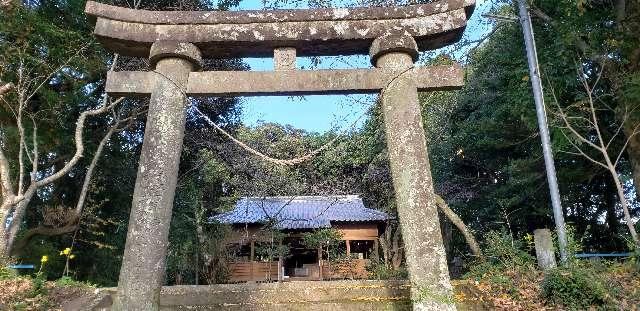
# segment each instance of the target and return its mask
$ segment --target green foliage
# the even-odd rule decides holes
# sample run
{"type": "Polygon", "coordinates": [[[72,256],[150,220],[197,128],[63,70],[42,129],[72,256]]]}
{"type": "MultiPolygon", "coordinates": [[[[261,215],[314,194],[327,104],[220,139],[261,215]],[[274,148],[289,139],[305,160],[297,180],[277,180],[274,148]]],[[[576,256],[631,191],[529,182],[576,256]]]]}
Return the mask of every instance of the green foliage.
{"type": "Polygon", "coordinates": [[[8,267],[2,266],[0,266],[0,280],[12,279],[13,278],[17,276],[17,274],[15,270],[8,267]]]}
{"type": "Polygon", "coordinates": [[[257,244],[255,248],[255,254],[259,260],[272,261],[277,259],[282,258],[288,255],[290,251],[290,247],[287,245],[281,243],[287,235],[279,230],[275,228],[269,228],[267,236],[270,236],[271,240],[270,242],[257,244]]]}
{"type": "MultiPolygon", "coordinates": [[[[565,232],[567,241],[567,245],[566,249],[569,263],[572,264],[579,264],[581,259],[575,257],[574,255],[583,252],[584,248],[584,242],[585,238],[588,234],[589,227],[585,228],[585,232],[582,236],[578,236],[577,232],[576,227],[570,224],[565,224],[565,232]]],[[[553,234],[554,246],[557,251],[559,246],[556,232],[554,230],[553,234]]]]}
{"type": "Polygon", "coordinates": [[[302,236],[302,244],[309,248],[316,249],[320,248],[326,256],[329,261],[334,260],[338,258],[343,253],[336,248],[342,240],[342,234],[338,230],[331,228],[321,228],[323,229],[318,229],[311,232],[304,233],[302,236]]]}
{"type": "Polygon", "coordinates": [[[366,269],[369,273],[370,278],[380,280],[404,280],[408,279],[408,272],[404,266],[402,266],[396,269],[387,265],[383,262],[379,260],[372,260],[367,264],[366,269]]]}
{"type": "Polygon", "coordinates": [[[628,241],[629,247],[631,249],[632,249],[631,255],[627,260],[627,265],[631,267],[634,272],[639,275],[640,275],[640,248],[636,247],[635,243],[631,240],[628,241]]]}
{"type": "Polygon", "coordinates": [[[55,285],[62,287],[70,287],[91,288],[96,286],[92,284],[87,282],[78,281],[68,276],[63,276],[55,281],[55,285]]]}
{"type": "Polygon", "coordinates": [[[542,286],[542,296],[547,299],[559,305],[563,305],[572,310],[579,310],[586,309],[592,305],[603,306],[610,304],[613,290],[607,282],[599,277],[597,272],[593,269],[577,266],[570,266],[572,267],[554,269],[546,273],[542,286]]]}
{"type": "Polygon", "coordinates": [[[465,277],[473,278],[478,281],[483,280],[494,286],[515,299],[519,298],[520,294],[516,285],[516,279],[535,271],[535,260],[526,250],[529,246],[527,242],[531,239],[529,237],[522,240],[516,240],[504,229],[497,231],[490,231],[484,235],[484,239],[485,245],[483,249],[486,260],[473,263],[465,277]]]}
{"type": "Polygon", "coordinates": [[[448,295],[444,295],[433,291],[433,286],[426,285],[412,284],[412,288],[416,288],[417,293],[417,297],[415,299],[416,302],[429,302],[433,301],[437,302],[441,304],[446,304],[453,305],[455,302],[453,297],[448,295]]]}
{"type": "Polygon", "coordinates": [[[338,230],[331,228],[323,228],[309,232],[302,234],[303,244],[307,247],[311,248],[326,247],[337,246],[342,239],[342,234],[338,230]]]}
{"type": "Polygon", "coordinates": [[[535,260],[525,249],[524,241],[515,239],[504,229],[500,231],[491,231],[485,234],[484,239],[485,243],[484,252],[489,264],[505,269],[526,268],[533,267],[535,260]]]}
{"type": "Polygon", "coordinates": [[[45,285],[47,279],[45,273],[42,272],[44,271],[38,271],[34,277],[32,279],[32,287],[29,294],[29,297],[34,298],[32,297],[43,296],[47,294],[47,289],[45,285]]]}

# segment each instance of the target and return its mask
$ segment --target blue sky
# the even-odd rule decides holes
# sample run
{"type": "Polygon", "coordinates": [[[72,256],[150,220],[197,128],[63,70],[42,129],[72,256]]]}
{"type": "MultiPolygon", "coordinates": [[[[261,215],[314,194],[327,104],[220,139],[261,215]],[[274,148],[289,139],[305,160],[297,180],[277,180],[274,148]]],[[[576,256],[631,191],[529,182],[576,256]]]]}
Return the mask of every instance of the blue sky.
{"type": "MultiPolygon", "coordinates": [[[[373,105],[375,96],[359,95],[333,95],[331,96],[316,96],[294,97],[275,96],[261,97],[245,97],[241,99],[243,112],[242,117],[243,123],[249,126],[255,126],[265,122],[272,122],[291,125],[295,127],[314,132],[322,132],[333,130],[341,132],[350,130],[353,123],[373,105]]],[[[474,40],[483,36],[491,29],[490,23],[480,16],[491,8],[491,2],[480,0],[466,30],[463,39],[474,40]]],[[[348,57],[320,57],[320,63],[312,68],[325,69],[348,68],[367,68],[371,67],[368,56],[350,56],[348,57]]],[[[273,61],[269,58],[248,58],[244,61],[255,71],[273,70],[273,61]]],[[[261,0],[243,0],[238,9],[262,9],[263,5],[261,0]]],[[[456,59],[462,61],[466,51],[460,50],[443,49],[435,53],[445,53],[456,59]]],[[[299,69],[307,69],[312,67],[311,60],[307,58],[299,57],[297,63],[299,69]]],[[[422,55],[420,62],[424,63],[433,53],[422,55]]],[[[357,123],[362,124],[362,119],[357,123]]]]}

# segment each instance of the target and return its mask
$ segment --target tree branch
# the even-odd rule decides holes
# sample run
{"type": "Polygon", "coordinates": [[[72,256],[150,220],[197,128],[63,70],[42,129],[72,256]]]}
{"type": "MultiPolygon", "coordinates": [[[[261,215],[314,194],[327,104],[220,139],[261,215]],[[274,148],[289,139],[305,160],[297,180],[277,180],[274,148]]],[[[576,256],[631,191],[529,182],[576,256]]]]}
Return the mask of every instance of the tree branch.
{"type": "MultiPolygon", "coordinates": [[[[32,184],[34,187],[42,187],[58,179],[67,174],[80,159],[83,155],[84,150],[83,135],[84,123],[87,117],[102,114],[116,105],[121,102],[124,98],[120,98],[117,100],[112,102],[112,103],[93,110],[86,111],[81,114],[76,123],[75,138],[76,152],[69,162],[61,169],[57,172],[47,177],[32,184]]],[[[107,102],[106,98],[103,102],[107,102]]]]}
{"type": "Polygon", "coordinates": [[[119,122],[116,122],[107,132],[100,142],[89,166],[86,173],[81,190],[76,206],[75,211],[76,217],[80,218],[86,199],[90,183],[96,166],[106,144],[110,139],[112,135],[116,132],[119,122]]]}
{"type": "Polygon", "coordinates": [[[24,234],[20,240],[16,241],[11,252],[12,255],[17,255],[21,254],[24,249],[29,243],[32,239],[38,235],[53,236],[69,233],[75,231],[79,226],[79,218],[76,218],[69,221],[65,226],[56,228],[46,227],[41,225],[35,228],[27,230],[24,234]]]}
{"type": "MultiPolygon", "coordinates": [[[[567,129],[568,129],[573,133],[576,138],[599,151],[601,150],[600,147],[591,142],[574,129],[571,123],[567,118],[567,116],[556,97],[554,89],[550,86],[552,96],[557,107],[559,111],[558,115],[560,116],[565,124],[567,129]]],[[[571,144],[575,146],[573,143],[571,144]]]]}
{"type": "Polygon", "coordinates": [[[485,258],[484,257],[478,244],[475,238],[471,232],[464,223],[453,210],[451,210],[444,199],[439,195],[435,194],[436,205],[443,213],[458,229],[464,237],[473,255],[481,259],[485,258]]]}
{"type": "Polygon", "coordinates": [[[80,225],[80,221],[82,217],[82,213],[86,200],[91,180],[98,162],[107,143],[115,132],[122,130],[118,125],[131,120],[140,113],[135,113],[131,116],[124,119],[116,119],[116,121],[109,129],[100,142],[85,175],[82,188],[75,208],[71,217],[64,226],[55,228],[45,227],[41,225],[38,227],[27,231],[23,237],[23,238],[16,242],[12,250],[12,254],[19,254],[25,246],[26,247],[32,238],[38,235],[44,235],[51,236],[64,234],[72,232],[78,229],[80,225]]]}
{"type": "Polygon", "coordinates": [[[0,186],[2,191],[2,195],[5,200],[11,200],[15,195],[11,185],[10,168],[9,164],[2,148],[0,148],[0,186]]]}
{"type": "MultiPolygon", "coordinates": [[[[603,163],[594,159],[589,156],[578,146],[568,137],[564,131],[560,130],[560,131],[562,134],[571,145],[577,150],[578,150],[579,154],[583,156],[593,163],[603,167],[606,169],[608,169],[608,167],[603,163]]],[[[565,153],[569,153],[571,152],[567,152],[565,153]]]]}
{"type": "Polygon", "coordinates": [[[33,126],[32,140],[33,146],[32,153],[33,151],[32,167],[32,171],[30,175],[30,180],[31,182],[35,181],[37,174],[39,163],[39,155],[37,137],[37,124],[34,119],[32,115],[31,118],[33,126]]]}
{"type": "Polygon", "coordinates": [[[90,43],[87,43],[78,50],[61,65],[55,70],[53,71],[44,79],[41,82],[32,92],[24,101],[26,103],[36,94],[38,90],[58,72],[68,65],[70,62],[82,52],[86,49],[86,47],[90,45],[90,43]]]}
{"type": "MultiPolygon", "coordinates": [[[[580,75],[583,85],[587,93],[588,97],[588,101],[590,109],[592,119],[597,136],[600,143],[600,148],[601,146],[600,152],[607,153],[604,140],[601,132],[598,125],[598,121],[594,104],[592,89],[582,75],[580,75]]],[[[602,69],[598,75],[595,82],[593,87],[595,87],[599,81],[602,75],[602,69]]]]}
{"type": "Polygon", "coordinates": [[[632,133],[627,138],[623,146],[619,152],[614,163],[614,167],[617,167],[617,165],[622,155],[626,149],[630,141],[634,136],[638,134],[638,131],[640,127],[640,123],[636,125],[632,133]]]}

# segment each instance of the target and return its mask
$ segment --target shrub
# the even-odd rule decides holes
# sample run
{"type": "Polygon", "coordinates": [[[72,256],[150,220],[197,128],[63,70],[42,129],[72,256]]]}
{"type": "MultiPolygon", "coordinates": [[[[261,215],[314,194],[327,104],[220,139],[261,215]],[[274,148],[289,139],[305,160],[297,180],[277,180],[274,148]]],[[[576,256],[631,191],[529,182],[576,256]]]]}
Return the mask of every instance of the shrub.
{"type": "Polygon", "coordinates": [[[640,247],[637,247],[634,242],[630,239],[629,239],[627,243],[631,254],[627,261],[627,264],[635,274],[640,274],[640,247]]]}
{"type": "Polygon", "coordinates": [[[383,280],[403,280],[408,278],[408,272],[404,267],[400,267],[396,269],[385,264],[384,262],[372,260],[367,266],[366,269],[369,273],[370,278],[374,279],[383,280]]]}
{"type": "Polygon", "coordinates": [[[506,268],[513,268],[524,267],[528,268],[534,265],[535,261],[533,257],[529,253],[525,251],[523,241],[514,239],[504,230],[500,231],[491,231],[486,234],[484,238],[486,244],[485,249],[485,253],[489,261],[496,265],[506,268]]]}
{"type": "Polygon", "coordinates": [[[524,250],[525,246],[522,240],[514,240],[508,232],[504,229],[500,231],[491,231],[484,235],[485,246],[484,249],[486,260],[478,262],[471,267],[469,272],[465,277],[472,277],[476,279],[480,279],[484,277],[496,274],[500,274],[508,270],[515,270],[520,271],[529,270],[535,265],[535,261],[534,257],[524,250]]]}
{"type": "Polygon", "coordinates": [[[75,280],[71,277],[65,276],[55,281],[56,286],[67,287],[79,287],[84,288],[89,287],[93,287],[95,286],[87,282],[83,282],[75,280]]]}
{"type": "Polygon", "coordinates": [[[585,309],[591,306],[605,306],[610,302],[612,295],[612,289],[606,287],[604,281],[600,278],[594,269],[577,266],[570,266],[572,267],[554,269],[546,273],[542,285],[542,296],[546,299],[557,304],[563,305],[572,310],[585,309]]]}
{"type": "Polygon", "coordinates": [[[17,275],[16,271],[15,270],[4,266],[0,266],[0,280],[3,280],[15,278],[17,275]]]}
{"type": "Polygon", "coordinates": [[[42,272],[44,271],[38,271],[32,281],[32,287],[29,296],[31,298],[39,296],[43,296],[47,294],[46,281],[46,275],[42,272]]]}

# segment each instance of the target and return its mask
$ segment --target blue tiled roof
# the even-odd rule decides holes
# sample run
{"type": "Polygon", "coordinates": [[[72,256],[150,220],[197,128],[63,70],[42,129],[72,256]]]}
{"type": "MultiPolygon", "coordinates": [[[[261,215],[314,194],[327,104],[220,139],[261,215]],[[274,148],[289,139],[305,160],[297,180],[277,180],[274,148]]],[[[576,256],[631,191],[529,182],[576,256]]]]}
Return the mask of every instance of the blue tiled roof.
{"type": "Polygon", "coordinates": [[[239,199],[234,210],[214,216],[212,220],[228,224],[263,223],[273,221],[278,229],[299,229],[330,228],[332,221],[343,221],[362,222],[383,221],[389,218],[386,213],[365,207],[360,197],[355,195],[346,196],[309,196],[287,197],[244,197],[239,199]]]}

